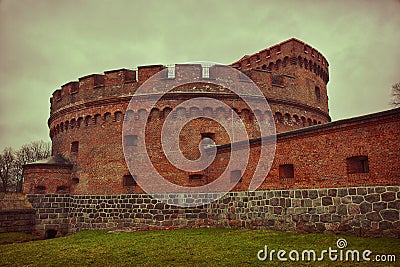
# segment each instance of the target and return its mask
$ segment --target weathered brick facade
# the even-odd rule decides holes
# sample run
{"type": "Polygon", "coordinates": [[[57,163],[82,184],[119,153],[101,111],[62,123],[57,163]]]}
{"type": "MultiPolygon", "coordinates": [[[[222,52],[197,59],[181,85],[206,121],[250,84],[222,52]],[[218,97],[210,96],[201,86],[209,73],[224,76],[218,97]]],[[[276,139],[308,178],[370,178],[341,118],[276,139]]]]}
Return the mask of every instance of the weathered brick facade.
{"type": "MultiPolygon", "coordinates": [[[[230,90],[212,84],[212,80],[225,71],[223,67],[216,65],[209,68],[210,83],[196,82],[203,74],[201,64],[187,65],[194,81],[168,92],[151,110],[144,109],[140,104],[127,110],[131,97],[146,80],[167,67],[161,65],[143,66],[136,70],[120,69],[82,77],[79,81],[67,83],[52,94],[49,124],[53,156],[50,160],[27,165],[24,170],[24,190],[36,210],[36,230],[41,233],[55,228],[61,234],[87,229],[126,227],[179,227],[212,226],[266,228],[285,230],[332,232],[338,231],[362,235],[399,234],[399,202],[400,148],[398,141],[400,126],[400,109],[393,110],[330,123],[326,84],[329,80],[328,62],[317,50],[296,39],[290,39],[284,42],[243,58],[231,65],[254,82],[268,101],[271,110],[250,110],[247,104],[230,90]],[[245,171],[239,174],[241,180],[227,196],[207,206],[184,209],[162,204],[145,195],[138,185],[124,183],[125,176],[130,174],[125,161],[122,145],[122,128],[124,121],[146,124],[146,147],[157,171],[170,181],[183,186],[203,185],[217,178],[226,167],[231,152],[229,136],[218,123],[210,119],[201,118],[190,121],[180,133],[180,147],[186,158],[195,159],[200,155],[198,145],[204,133],[212,133],[218,147],[216,160],[201,173],[202,179],[189,180],[190,173],[179,169],[170,163],[162,152],[160,130],[166,117],[172,111],[175,122],[199,114],[208,115],[216,119],[231,122],[230,111],[236,111],[244,123],[250,143],[250,160],[245,171]],[[276,151],[272,167],[256,193],[246,191],[258,162],[264,136],[260,136],[260,125],[275,125],[277,133],[276,151]],[[208,107],[200,110],[196,107],[174,110],[180,103],[198,96],[213,97],[230,108],[208,107]],[[364,190],[378,198],[379,205],[365,198],[364,190]],[[261,121],[256,122],[255,115],[260,117],[261,121]],[[391,200],[384,200],[388,194],[391,200]]],[[[181,65],[175,65],[175,79],[181,79],[181,65]]],[[[243,149],[239,141],[233,145],[233,149],[243,149]]]]}

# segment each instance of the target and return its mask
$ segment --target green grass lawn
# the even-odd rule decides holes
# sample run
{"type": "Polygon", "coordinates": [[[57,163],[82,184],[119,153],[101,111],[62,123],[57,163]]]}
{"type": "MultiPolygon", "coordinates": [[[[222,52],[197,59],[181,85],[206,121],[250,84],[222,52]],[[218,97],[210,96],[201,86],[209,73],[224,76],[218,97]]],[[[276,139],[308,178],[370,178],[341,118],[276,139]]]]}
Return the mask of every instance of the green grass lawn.
{"type": "MultiPolygon", "coordinates": [[[[275,256],[272,262],[268,260],[262,262],[257,259],[257,252],[267,245],[270,249],[290,251],[294,249],[300,251],[314,249],[319,256],[321,251],[330,247],[337,249],[336,242],[339,237],[346,238],[348,245],[346,249],[373,250],[372,260],[376,254],[396,254],[396,263],[359,262],[359,266],[400,266],[400,239],[395,239],[346,237],[333,235],[311,234],[300,234],[260,230],[204,229],[186,229],[184,230],[154,231],[122,233],[109,233],[105,231],[84,231],[74,235],[60,238],[9,244],[0,243],[0,266],[159,266],[298,266],[357,266],[355,262],[330,262],[327,255],[324,262],[287,262],[282,264],[275,256]]],[[[0,234],[0,240],[6,240],[10,241],[14,238],[8,234],[0,234]]]]}

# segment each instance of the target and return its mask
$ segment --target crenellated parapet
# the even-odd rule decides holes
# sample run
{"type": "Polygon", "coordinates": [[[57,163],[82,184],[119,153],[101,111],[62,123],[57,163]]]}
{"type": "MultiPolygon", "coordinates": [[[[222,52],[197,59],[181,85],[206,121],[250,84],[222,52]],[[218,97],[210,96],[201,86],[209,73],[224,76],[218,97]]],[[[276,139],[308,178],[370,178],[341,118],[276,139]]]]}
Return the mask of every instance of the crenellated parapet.
{"type": "Polygon", "coordinates": [[[325,57],[317,50],[309,45],[295,38],[290,39],[260,51],[251,55],[246,55],[239,60],[231,64],[231,66],[241,70],[255,69],[268,70],[273,72],[282,73],[290,71],[290,66],[297,66],[314,74],[325,82],[325,85],[329,80],[329,72],[328,70],[329,64],[325,57]]]}
{"type": "Polygon", "coordinates": [[[75,104],[81,104],[88,101],[110,97],[116,97],[124,95],[132,95],[139,86],[154,74],[165,68],[163,65],[154,65],[152,66],[139,66],[137,70],[124,69],[112,70],[104,72],[104,74],[93,74],[82,77],[75,81],[69,82],[65,84],[58,90],[54,91],[50,101],[51,103],[51,115],[59,110],[75,104]]]}

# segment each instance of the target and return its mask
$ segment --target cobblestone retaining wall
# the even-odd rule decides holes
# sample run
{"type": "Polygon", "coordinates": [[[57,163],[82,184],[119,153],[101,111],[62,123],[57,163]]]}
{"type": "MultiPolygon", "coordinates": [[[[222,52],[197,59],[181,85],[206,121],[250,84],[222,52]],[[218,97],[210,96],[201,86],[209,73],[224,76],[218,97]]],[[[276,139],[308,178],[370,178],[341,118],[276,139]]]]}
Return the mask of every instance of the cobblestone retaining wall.
{"type": "MultiPolygon", "coordinates": [[[[44,234],[48,230],[54,229],[61,235],[87,229],[149,229],[203,227],[213,227],[267,229],[316,233],[337,233],[361,236],[383,236],[400,238],[400,186],[382,186],[373,187],[288,190],[279,190],[246,192],[231,192],[222,198],[210,204],[194,208],[181,208],[173,205],[178,199],[176,194],[164,194],[169,204],[161,203],[145,194],[132,194],[99,196],[89,195],[27,195],[36,211],[36,232],[44,234]]],[[[188,198],[189,201],[196,201],[196,198],[188,198]]]]}

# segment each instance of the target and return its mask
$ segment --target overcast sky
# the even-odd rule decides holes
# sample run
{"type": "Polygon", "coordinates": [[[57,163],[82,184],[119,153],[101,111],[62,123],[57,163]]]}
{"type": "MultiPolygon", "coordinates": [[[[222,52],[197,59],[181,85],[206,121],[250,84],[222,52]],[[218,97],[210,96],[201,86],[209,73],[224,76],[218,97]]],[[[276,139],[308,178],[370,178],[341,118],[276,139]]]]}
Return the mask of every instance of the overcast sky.
{"type": "Polygon", "coordinates": [[[307,1],[264,1],[260,0],[178,1],[173,0],[145,1],[102,1],[0,0],[0,150],[9,145],[15,148],[35,140],[49,140],[47,121],[49,114],[49,99],[53,91],[68,82],[92,73],[102,73],[107,70],[123,68],[135,68],[139,65],[176,63],[191,61],[210,61],[228,64],[247,54],[251,54],[292,37],[300,39],[317,49],[325,56],[330,64],[330,80],[328,87],[330,114],[333,120],[337,120],[389,109],[391,84],[400,80],[400,2],[392,0],[369,1],[365,0],[307,1]]]}

